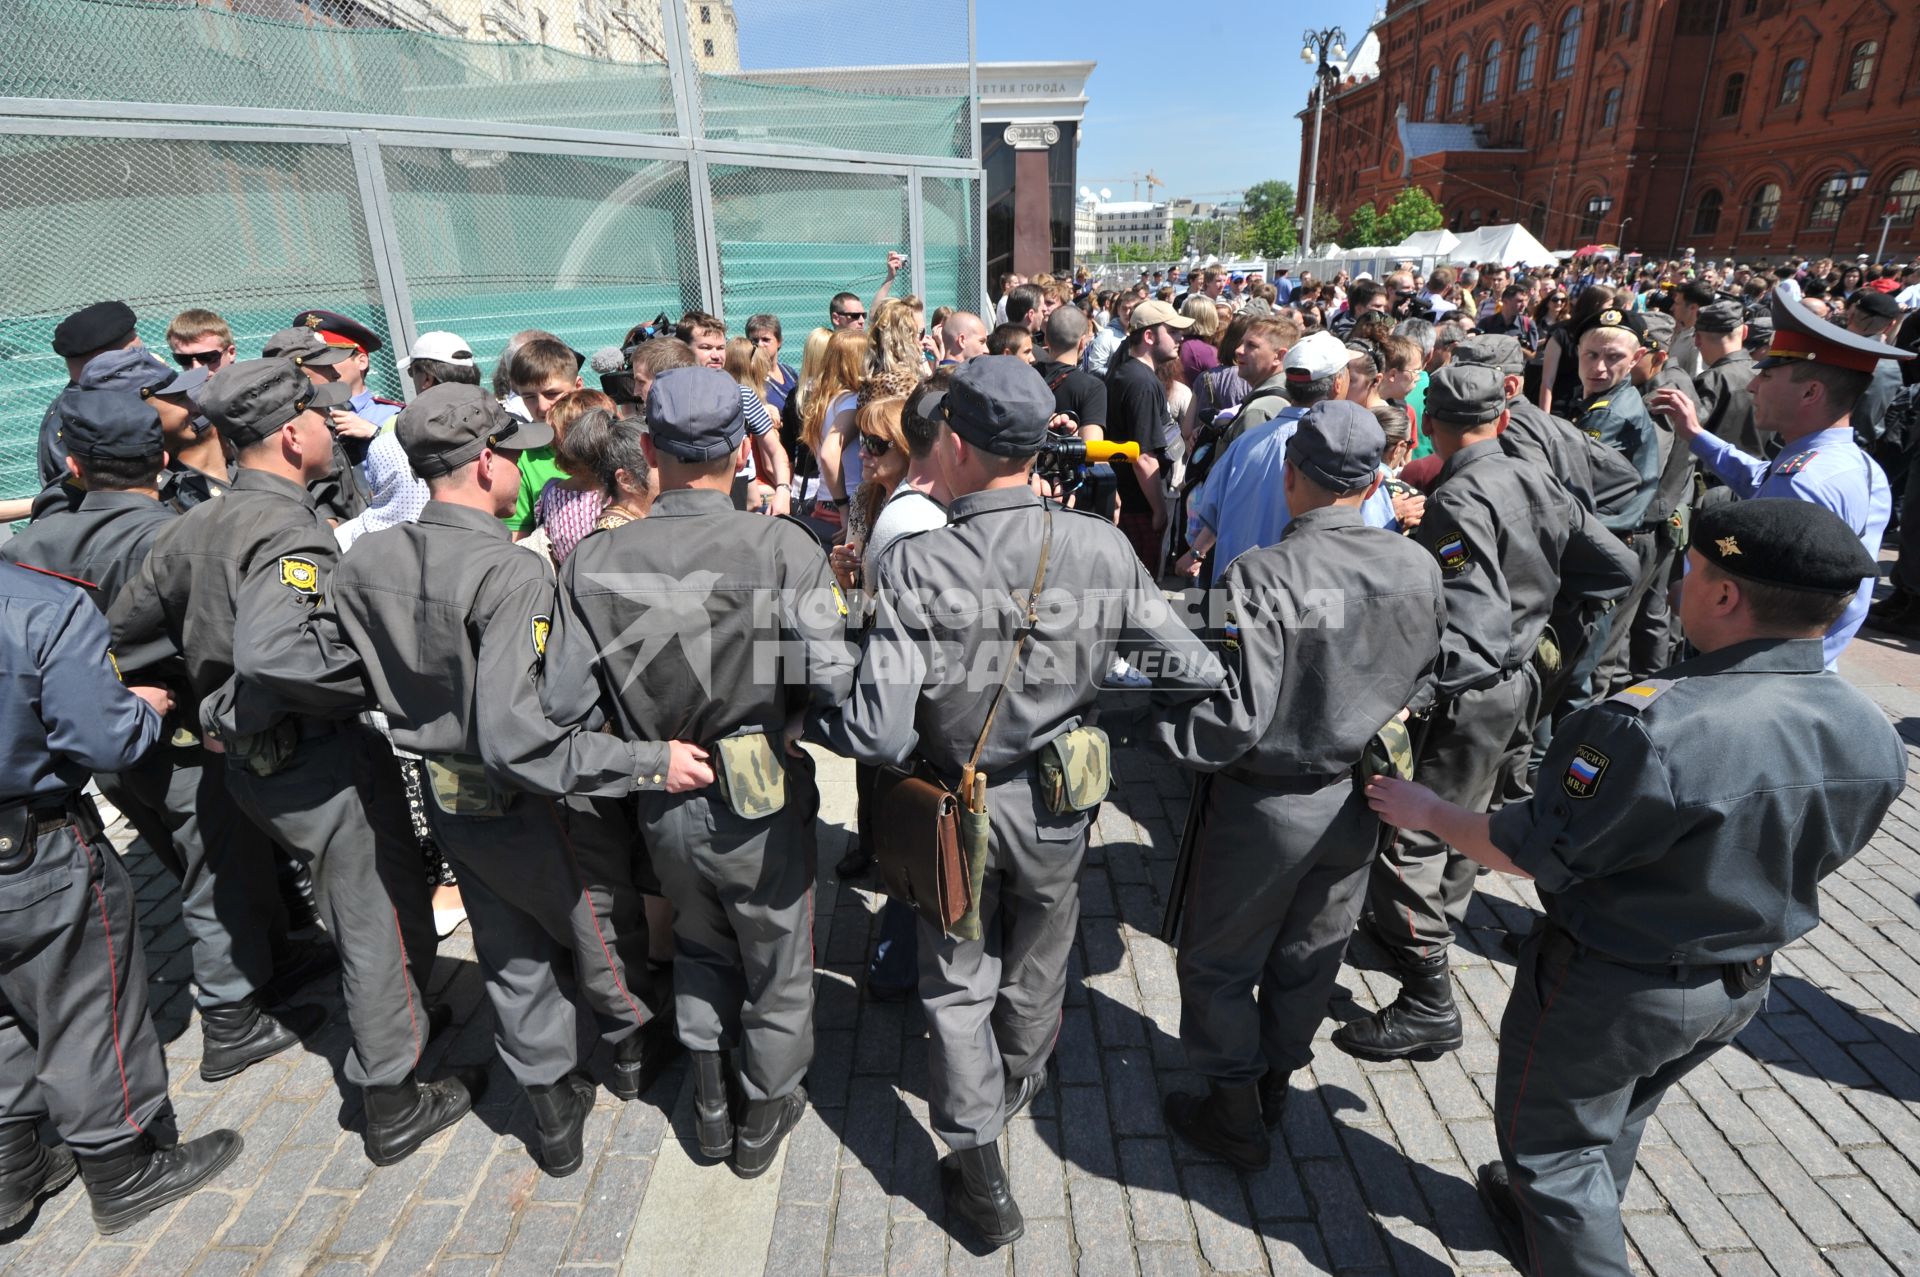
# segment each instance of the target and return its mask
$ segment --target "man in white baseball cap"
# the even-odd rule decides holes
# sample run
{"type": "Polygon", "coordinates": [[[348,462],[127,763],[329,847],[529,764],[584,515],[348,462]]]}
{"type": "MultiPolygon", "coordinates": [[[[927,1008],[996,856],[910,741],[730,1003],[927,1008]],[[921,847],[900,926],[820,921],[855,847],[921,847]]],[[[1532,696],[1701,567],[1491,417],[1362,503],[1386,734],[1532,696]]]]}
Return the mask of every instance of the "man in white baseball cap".
{"type": "Polygon", "coordinates": [[[409,355],[396,361],[398,369],[411,378],[416,396],[432,386],[440,384],[480,384],[478,365],[469,344],[456,334],[446,331],[430,331],[420,335],[411,345],[409,355]]]}

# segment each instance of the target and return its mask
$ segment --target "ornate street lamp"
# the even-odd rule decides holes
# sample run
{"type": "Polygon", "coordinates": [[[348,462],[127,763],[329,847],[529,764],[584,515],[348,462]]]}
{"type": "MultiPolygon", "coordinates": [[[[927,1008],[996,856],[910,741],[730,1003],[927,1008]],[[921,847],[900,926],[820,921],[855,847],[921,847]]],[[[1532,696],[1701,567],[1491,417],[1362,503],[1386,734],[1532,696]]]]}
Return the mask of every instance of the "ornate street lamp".
{"type": "Polygon", "coordinates": [[[1316,31],[1309,28],[1303,35],[1302,61],[1315,68],[1315,105],[1314,128],[1305,213],[1305,222],[1301,236],[1301,258],[1310,256],[1316,196],[1317,172],[1324,110],[1327,95],[1337,83],[1340,73],[1331,63],[1345,61],[1344,32],[1339,26],[1316,31]]]}

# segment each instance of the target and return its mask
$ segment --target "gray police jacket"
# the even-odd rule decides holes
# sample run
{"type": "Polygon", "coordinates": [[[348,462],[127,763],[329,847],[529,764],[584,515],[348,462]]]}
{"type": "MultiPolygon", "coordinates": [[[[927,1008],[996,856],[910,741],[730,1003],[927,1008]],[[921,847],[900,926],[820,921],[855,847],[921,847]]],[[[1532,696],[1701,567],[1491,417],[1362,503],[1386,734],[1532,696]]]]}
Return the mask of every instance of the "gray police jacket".
{"type": "MultiPolygon", "coordinates": [[[[857,683],[840,712],[814,719],[813,734],[835,751],[874,765],[899,765],[917,756],[950,783],[957,780],[974,747],[1021,630],[1049,515],[1040,498],[1025,486],[972,493],[952,502],[949,526],[912,534],[895,541],[880,565],[874,622],[868,632],[857,683]]],[[[1175,613],[1118,529],[1102,518],[1054,507],[1048,569],[1037,606],[1038,620],[981,756],[980,769],[990,776],[1024,765],[1052,739],[1088,722],[1113,657],[1121,654],[1162,688],[1159,700],[1185,701],[1220,687],[1225,677],[1219,663],[1175,613]]]]}
{"type": "Polygon", "coordinates": [[[1771,953],[1818,925],[1818,882],[1864,847],[1905,785],[1906,749],[1884,713],[1837,674],[1824,672],[1822,642],[1816,639],[1747,641],[1694,658],[1572,716],[1557,728],[1531,800],[1493,813],[1492,842],[1535,879],[1547,914],[1596,952],[1621,961],[1654,965],[1740,963],[1771,953]],[[1730,728],[1753,747],[1729,748],[1730,728]]]}
{"type": "Polygon", "coordinates": [[[558,795],[621,796],[637,787],[658,788],[668,768],[666,744],[637,743],[550,722],[540,704],[538,682],[555,606],[554,585],[541,555],[513,543],[502,521],[483,512],[439,501],[428,501],[416,521],[363,535],[333,572],[329,598],[315,618],[323,636],[345,641],[364,662],[365,679],[399,747],[431,758],[458,755],[484,760],[490,779],[504,787],[558,795]]]}
{"type": "Polygon", "coordinates": [[[599,709],[631,740],[709,744],[746,731],[774,733],[809,706],[837,703],[850,683],[855,658],[845,639],[847,607],[814,534],[796,521],[737,512],[725,492],[680,490],[662,493],[647,518],[587,536],[565,561],[542,682],[542,701],[553,722],[593,722],[599,709]]]}
{"type": "Polygon", "coordinates": [[[1527,663],[1547,626],[1558,592],[1594,604],[1623,597],[1635,582],[1639,566],[1633,553],[1543,469],[1503,454],[1497,438],[1473,443],[1448,458],[1414,536],[1439,562],[1447,604],[1447,625],[1436,690],[1442,699],[1492,684],[1527,663]]]}
{"type": "Polygon", "coordinates": [[[42,571],[56,573],[83,585],[103,612],[107,610],[143,562],[156,538],[178,518],[173,509],[144,494],[110,491],[85,492],[76,510],[41,518],[11,540],[0,544],[0,558],[42,571]]]}
{"type": "Polygon", "coordinates": [[[1397,533],[1365,526],[1357,509],[1326,507],[1295,516],[1274,546],[1249,551],[1235,560],[1220,584],[1225,610],[1219,645],[1227,682],[1190,712],[1160,722],[1155,741],[1174,759],[1203,771],[1231,765],[1274,780],[1336,775],[1356,765],[1374,733],[1405,706],[1420,709],[1429,702],[1447,620],[1441,574],[1432,554],[1397,533]]]}
{"type": "Polygon", "coordinates": [[[241,469],[225,498],[195,507],[156,539],[144,563],[109,611],[123,672],[181,670],[199,708],[220,692],[214,713],[222,733],[258,733],[296,712],[342,719],[357,714],[368,699],[357,661],[315,642],[308,621],[325,592],[338,554],[334,536],[303,486],[260,470],[241,469]],[[269,690],[271,686],[295,692],[293,700],[269,690]]]}

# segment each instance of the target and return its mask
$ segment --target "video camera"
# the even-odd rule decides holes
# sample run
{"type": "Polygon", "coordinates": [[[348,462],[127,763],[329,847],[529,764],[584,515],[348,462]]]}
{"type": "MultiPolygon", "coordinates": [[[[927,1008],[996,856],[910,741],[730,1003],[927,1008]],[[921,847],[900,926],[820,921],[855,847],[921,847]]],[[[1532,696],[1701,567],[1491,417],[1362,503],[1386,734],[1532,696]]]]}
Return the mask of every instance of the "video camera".
{"type": "Polygon", "coordinates": [[[1057,499],[1063,502],[1087,484],[1091,466],[1118,459],[1130,462],[1137,461],[1141,449],[1137,442],[1120,443],[1106,440],[1083,440],[1076,435],[1078,424],[1069,413],[1066,422],[1050,428],[1050,435],[1039,456],[1035,471],[1053,486],[1057,499]]]}

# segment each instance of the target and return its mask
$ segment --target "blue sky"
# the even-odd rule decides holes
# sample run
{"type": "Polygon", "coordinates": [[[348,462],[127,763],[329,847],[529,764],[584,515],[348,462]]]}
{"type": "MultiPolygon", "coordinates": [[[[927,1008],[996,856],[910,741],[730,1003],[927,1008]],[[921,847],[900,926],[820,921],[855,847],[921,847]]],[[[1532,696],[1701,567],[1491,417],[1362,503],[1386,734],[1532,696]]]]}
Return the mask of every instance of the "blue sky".
{"type": "MultiPolygon", "coordinates": [[[[1318,0],[1311,4],[1221,0],[1196,4],[1111,0],[1052,5],[1028,0],[977,0],[978,57],[983,61],[1095,60],[1078,163],[1082,179],[1116,179],[1151,168],[1168,184],[1159,194],[1217,199],[1199,193],[1238,189],[1271,177],[1297,183],[1301,132],[1295,114],[1305,103],[1312,72],[1299,58],[1301,32],[1308,26],[1340,25],[1357,44],[1379,0],[1318,0]],[[1209,52],[1206,69],[1197,69],[1200,49],[1209,52]]],[[[1108,181],[1116,198],[1131,198],[1131,184],[1108,181]]]]}

